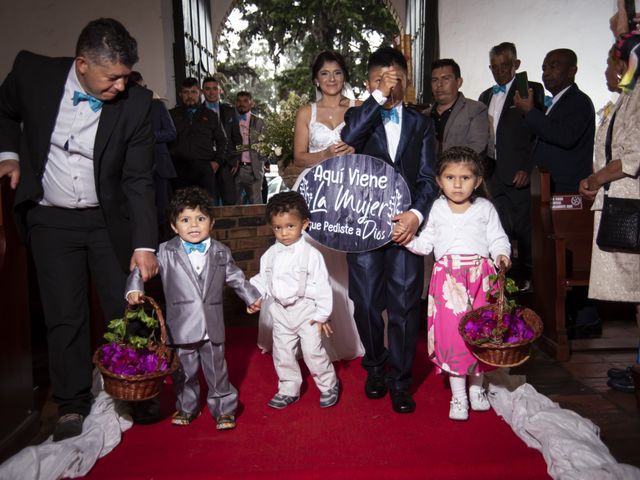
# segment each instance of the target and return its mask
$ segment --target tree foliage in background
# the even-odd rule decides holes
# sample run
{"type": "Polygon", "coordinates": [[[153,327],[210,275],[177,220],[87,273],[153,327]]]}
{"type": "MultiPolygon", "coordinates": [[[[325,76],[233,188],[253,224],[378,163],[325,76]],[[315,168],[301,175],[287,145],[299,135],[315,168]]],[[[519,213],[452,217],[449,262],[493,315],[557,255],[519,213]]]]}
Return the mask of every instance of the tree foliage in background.
{"type": "MultiPolygon", "coordinates": [[[[236,6],[249,26],[240,33],[240,45],[222,44],[237,69],[243,61],[248,66],[247,59],[239,59],[236,54],[247,55],[248,48],[262,38],[265,43],[265,54],[269,56],[275,67],[275,88],[280,99],[287,98],[288,92],[314,94],[310,74],[310,67],[316,55],[323,50],[335,50],[344,56],[351,74],[351,84],[361,88],[366,77],[366,59],[377,45],[372,46],[369,42],[379,34],[383,44],[390,45],[399,33],[397,26],[389,11],[381,0],[239,0],[236,6]],[[287,63],[281,62],[281,58],[285,58],[287,63]],[[280,68],[283,63],[287,68],[280,68]]],[[[226,64],[220,68],[227,68],[226,64]]]]}

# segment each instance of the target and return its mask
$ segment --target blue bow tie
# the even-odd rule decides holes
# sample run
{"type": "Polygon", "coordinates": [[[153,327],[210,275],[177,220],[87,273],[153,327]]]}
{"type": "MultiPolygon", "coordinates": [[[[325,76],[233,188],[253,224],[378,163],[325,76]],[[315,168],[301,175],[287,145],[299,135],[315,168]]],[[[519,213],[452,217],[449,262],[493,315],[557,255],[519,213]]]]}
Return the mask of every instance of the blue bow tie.
{"type": "Polygon", "coordinates": [[[93,112],[97,112],[102,108],[103,102],[95,97],[79,91],[75,91],[72,98],[73,106],[77,106],[79,102],[84,101],[88,101],[90,107],[93,112]]]}
{"type": "Polygon", "coordinates": [[[246,121],[247,117],[247,113],[240,113],[242,114],[238,114],[238,119],[242,121],[246,121]]]}
{"type": "Polygon", "coordinates": [[[206,246],[204,242],[197,243],[193,243],[186,241],[183,240],[183,245],[187,254],[189,254],[195,251],[197,251],[201,253],[204,253],[206,249],[206,246]]]}
{"type": "Polygon", "coordinates": [[[544,106],[547,108],[551,107],[553,104],[553,97],[545,95],[544,100],[544,106]]]}
{"type": "Polygon", "coordinates": [[[191,115],[195,114],[198,109],[198,107],[187,107],[187,112],[191,115]]]}
{"type": "Polygon", "coordinates": [[[497,85],[497,84],[492,87],[492,91],[494,95],[495,95],[501,92],[504,93],[506,93],[506,85],[497,85]]]}
{"type": "Polygon", "coordinates": [[[384,122],[387,119],[394,123],[399,124],[399,115],[397,110],[395,107],[391,109],[382,109],[381,112],[382,121],[384,122]]]}

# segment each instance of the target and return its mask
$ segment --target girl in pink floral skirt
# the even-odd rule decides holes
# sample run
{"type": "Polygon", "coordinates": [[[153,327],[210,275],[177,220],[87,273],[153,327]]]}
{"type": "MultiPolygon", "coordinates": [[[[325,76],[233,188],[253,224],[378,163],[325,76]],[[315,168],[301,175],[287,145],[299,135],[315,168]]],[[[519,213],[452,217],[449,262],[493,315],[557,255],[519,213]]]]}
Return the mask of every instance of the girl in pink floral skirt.
{"type": "MultiPolygon", "coordinates": [[[[490,406],[482,386],[483,372],[492,368],[479,362],[471,353],[457,330],[463,314],[487,304],[486,295],[489,288],[489,276],[495,273],[494,262],[506,268],[510,267],[510,246],[508,238],[502,227],[496,210],[490,201],[477,195],[483,181],[483,168],[480,158],[476,152],[466,147],[452,147],[441,155],[437,169],[437,178],[442,194],[434,203],[424,228],[406,247],[415,254],[426,255],[434,251],[435,261],[429,286],[428,305],[428,357],[437,365],[439,373],[443,372],[449,374],[452,395],[449,417],[454,420],[468,420],[469,399],[473,411],[487,411],[490,406]],[[466,377],[469,377],[469,398],[466,389],[466,377]]],[[[397,224],[393,234],[401,232],[403,227],[397,224]]]]}

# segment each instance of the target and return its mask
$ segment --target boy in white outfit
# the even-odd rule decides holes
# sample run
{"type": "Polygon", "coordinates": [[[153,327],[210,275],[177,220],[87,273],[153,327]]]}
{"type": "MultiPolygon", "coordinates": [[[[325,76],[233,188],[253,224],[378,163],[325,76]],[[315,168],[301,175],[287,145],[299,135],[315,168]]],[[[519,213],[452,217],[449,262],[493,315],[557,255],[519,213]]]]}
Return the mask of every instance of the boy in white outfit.
{"type": "Polygon", "coordinates": [[[332,292],[324,259],[318,250],[305,241],[302,233],[309,225],[310,212],[303,197],[299,193],[291,191],[278,194],[271,198],[266,207],[267,220],[274,230],[276,243],[261,256],[260,272],[250,280],[266,301],[264,305],[273,322],[273,360],[279,380],[278,393],[267,403],[270,407],[282,409],[299,399],[302,378],[296,355],[299,342],[304,360],[320,392],[320,407],[325,408],[334,405],[338,401],[339,385],[335,370],[321,342],[321,334],[330,335],[332,331],[328,322],[332,307],[332,292]]]}

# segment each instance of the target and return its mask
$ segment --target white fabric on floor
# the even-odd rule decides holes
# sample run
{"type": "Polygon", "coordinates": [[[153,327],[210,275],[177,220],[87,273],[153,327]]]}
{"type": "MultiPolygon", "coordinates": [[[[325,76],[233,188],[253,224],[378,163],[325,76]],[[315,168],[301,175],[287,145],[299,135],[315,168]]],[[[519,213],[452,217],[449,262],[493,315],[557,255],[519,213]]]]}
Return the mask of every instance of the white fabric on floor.
{"type": "Polygon", "coordinates": [[[51,436],[43,444],[27,447],[0,465],[0,480],[56,480],[62,478],[76,478],[86,475],[99,458],[109,453],[121,441],[121,433],[132,427],[131,417],[127,414],[123,417],[122,404],[104,392],[100,373],[94,369],[92,390],[95,397],[89,416],[85,419],[81,435],[54,443],[51,436]]]}
{"type": "Polygon", "coordinates": [[[508,376],[505,370],[501,369],[487,374],[489,396],[489,400],[495,412],[505,420],[519,437],[530,447],[538,449],[543,455],[546,462],[549,475],[557,480],[640,480],[640,469],[626,464],[619,464],[599,438],[599,429],[594,423],[572,411],[565,409],[538,392],[529,384],[524,383],[524,376],[508,376]]]}

